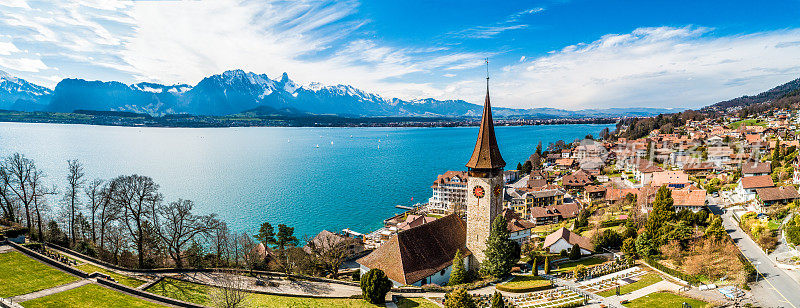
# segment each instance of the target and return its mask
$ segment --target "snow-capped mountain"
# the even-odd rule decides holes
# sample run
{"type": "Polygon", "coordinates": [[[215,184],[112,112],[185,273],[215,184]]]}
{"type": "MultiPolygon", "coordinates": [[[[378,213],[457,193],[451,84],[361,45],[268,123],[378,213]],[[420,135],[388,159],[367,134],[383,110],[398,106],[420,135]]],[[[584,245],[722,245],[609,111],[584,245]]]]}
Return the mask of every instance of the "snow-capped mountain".
{"type": "MultiPolygon", "coordinates": [[[[349,85],[325,85],[315,82],[303,85],[297,83],[290,79],[287,73],[273,79],[264,74],[258,74],[241,70],[232,70],[207,77],[194,86],[183,84],[169,85],[147,82],[142,82],[129,85],[114,81],[107,82],[78,79],[65,79],[58,83],[53,91],[4,74],[0,75],[0,109],[30,110],[43,109],[58,112],[71,112],[75,110],[126,111],[149,114],[155,116],[179,113],[203,115],[229,115],[255,110],[260,113],[281,114],[325,114],[345,116],[464,117],[476,117],[481,115],[482,106],[459,100],[437,100],[432,98],[412,100],[394,98],[388,99],[376,94],[366,92],[349,85]]],[[[493,111],[496,117],[520,116],[542,118],[566,118],[598,115],[607,116],[623,115],[630,111],[616,110],[605,110],[569,111],[549,108],[517,109],[494,107],[493,111]]],[[[664,109],[638,110],[637,115],[655,114],[672,111],[664,109]]]]}
{"type": "Polygon", "coordinates": [[[4,109],[29,111],[42,110],[48,103],[53,92],[49,89],[29,82],[23,79],[12,76],[4,71],[0,70],[0,109],[4,109]]]}

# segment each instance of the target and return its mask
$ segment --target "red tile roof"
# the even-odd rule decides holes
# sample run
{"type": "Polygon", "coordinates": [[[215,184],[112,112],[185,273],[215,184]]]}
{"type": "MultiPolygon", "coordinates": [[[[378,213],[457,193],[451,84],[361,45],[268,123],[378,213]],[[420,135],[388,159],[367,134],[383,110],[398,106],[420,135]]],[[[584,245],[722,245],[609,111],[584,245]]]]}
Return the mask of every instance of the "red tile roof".
{"type": "Polygon", "coordinates": [[[556,243],[558,240],[563,238],[567,242],[572,245],[576,244],[583,249],[593,252],[595,248],[589,239],[576,234],[566,228],[562,227],[562,228],[552,233],[545,238],[543,245],[546,248],[556,243]]]}
{"type": "Polygon", "coordinates": [[[464,256],[472,254],[466,247],[466,223],[454,213],[426,224],[400,232],[367,256],[358,259],[357,263],[371,269],[377,268],[383,270],[390,279],[402,284],[412,284],[437,272],[451,265],[457,250],[461,250],[464,256]]]}
{"type": "Polygon", "coordinates": [[[756,189],[757,196],[763,201],[770,201],[791,200],[800,198],[800,195],[794,187],[790,186],[786,186],[782,187],[776,187],[762,188],[756,189]]]}
{"type": "Polygon", "coordinates": [[[763,175],[759,176],[754,176],[744,177],[741,179],[743,188],[750,189],[772,187],[774,186],[772,179],[769,175],[763,175]]]}

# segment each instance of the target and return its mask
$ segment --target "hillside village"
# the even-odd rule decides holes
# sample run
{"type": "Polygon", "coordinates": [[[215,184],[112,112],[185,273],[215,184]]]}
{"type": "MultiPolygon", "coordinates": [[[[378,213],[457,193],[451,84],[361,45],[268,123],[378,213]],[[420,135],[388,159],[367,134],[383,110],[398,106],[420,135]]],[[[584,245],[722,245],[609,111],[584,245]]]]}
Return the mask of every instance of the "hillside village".
{"type": "MultiPolygon", "coordinates": [[[[702,117],[692,112],[648,118],[621,120],[614,131],[606,130],[579,140],[532,145],[529,158],[508,169],[495,138],[488,89],[476,147],[465,171],[451,170],[437,176],[431,184],[431,198],[385,220],[381,228],[365,234],[346,229],[339,232],[324,230],[312,237],[297,239],[291,226],[264,222],[254,235],[232,233],[214,216],[191,215],[191,200],[161,204],[157,186],[139,192],[159,207],[141,221],[155,226],[148,240],[131,228],[129,237],[121,226],[137,218],[128,214],[110,218],[111,232],[95,240],[94,218],[66,234],[55,221],[43,222],[37,213],[4,198],[4,204],[19,216],[3,222],[0,264],[12,270],[0,274],[0,299],[2,306],[23,307],[52,303],[118,300],[131,305],[203,307],[286,306],[343,307],[384,305],[402,307],[735,307],[742,306],[791,307],[798,297],[800,258],[800,219],[797,215],[799,177],[797,128],[800,114],[783,107],[744,117],[728,116],[702,117]],[[661,126],[645,132],[642,127],[661,126]],[[159,224],[161,218],[175,224],[159,224]],[[185,224],[185,229],[170,229],[185,224]]],[[[133,210],[123,186],[131,183],[155,185],[150,178],[119,176],[97,192],[98,204],[120,204],[121,209],[133,210]]],[[[5,188],[15,189],[22,182],[6,181],[5,188]]],[[[26,161],[23,155],[6,158],[10,160],[26,161]]],[[[13,198],[9,189],[0,195],[13,198]]]]}

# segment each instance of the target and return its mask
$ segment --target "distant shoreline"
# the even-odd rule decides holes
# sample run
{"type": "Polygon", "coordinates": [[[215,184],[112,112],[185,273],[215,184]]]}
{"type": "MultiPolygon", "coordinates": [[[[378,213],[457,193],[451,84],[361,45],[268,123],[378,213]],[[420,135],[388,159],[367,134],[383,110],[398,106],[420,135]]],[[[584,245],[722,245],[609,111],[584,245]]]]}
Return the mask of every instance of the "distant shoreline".
{"type": "MultiPolygon", "coordinates": [[[[204,116],[177,114],[154,117],[144,114],[120,112],[77,111],[72,113],[0,111],[0,122],[17,123],[72,124],[131,127],[210,128],[251,127],[461,127],[478,126],[480,118],[457,118],[435,117],[428,118],[414,117],[346,117],[330,115],[278,115],[256,116],[241,115],[221,116],[204,116]]],[[[496,126],[519,126],[542,125],[577,124],[613,124],[618,122],[620,118],[589,118],[571,119],[567,118],[549,119],[521,118],[498,118],[493,120],[496,126]]]]}

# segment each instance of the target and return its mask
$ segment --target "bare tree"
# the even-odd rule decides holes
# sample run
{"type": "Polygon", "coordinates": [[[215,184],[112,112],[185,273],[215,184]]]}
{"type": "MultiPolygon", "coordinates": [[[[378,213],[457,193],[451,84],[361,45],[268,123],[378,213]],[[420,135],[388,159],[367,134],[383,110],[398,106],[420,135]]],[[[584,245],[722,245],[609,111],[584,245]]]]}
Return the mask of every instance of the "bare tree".
{"type": "Polygon", "coordinates": [[[112,256],[114,264],[119,264],[119,257],[122,251],[126,249],[128,241],[124,227],[118,224],[112,224],[108,226],[108,233],[106,234],[108,251],[112,256]]]}
{"type": "Polygon", "coordinates": [[[230,308],[245,307],[249,306],[249,293],[244,290],[247,286],[247,279],[238,273],[218,272],[214,281],[217,287],[211,288],[210,297],[214,307],[225,308],[230,308]]]}
{"type": "Polygon", "coordinates": [[[3,211],[3,217],[9,221],[16,222],[16,214],[18,202],[14,196],[14,194],[10,188],[11,176],[6,167],[5,160],[0,163],[0,207],[3,211]]]}
{"type": "Polygon", "coordinates": [[[122,221],[135,243],[138,256],[138,266],[143,266],[145,254],[144,247],[146,223],[150,221],[153,216],[152,209],[154,208],[153,204],[159,203],[162,198],[161,194],[158,192],[159,186],[149,177],[137,175],[119,176],[113,180],[114,189],[111,197],[114,203],[120,207],[122,221]]]}
{"type": "Polygon", "coordinates": [[[66,201],[69,206],[69,221],[70,243],[75,246],[76,238],[75,224],[76,214],[79,210],[80,201],[78,198],[78,193],[85,181],[83,178],[84,177],[83,166],[78,160],[68,160],[68,172],[67,179],[68,185],[65,194],[66,201]]]}
{"type": "Polygon", "coordinates": [[[179,200],[160,205],[156,210],[154,217],[157,234],[163,242],[167,251],[171,258],[175,261],[176,267],[183,268],[183,262],[182,253],[185,246],[197,236],[203,234],[208,234],[214,229],[219,227],[220,223],[213,214],[204,216],[193,215],[191,211],[193,207],[193,201],[180,199],[179,200]],[[163,218],[163,222],[158,220],[163,218]]]}
{"type": "Polygon", "coordinates": [[[329,274],[335,277],[340,266],[348,255],[348,247],[350,243],[349,238],[345,238],[333,233],[327,231],[323,231],[316,236],[310,239],[306,239],[306,245],[304,249],[312,258],[316,264],[320,266],[324,272],[329,274]]]}
{"type": "Polygon", "coordinates": [[[97,214],[101,207],[103,203],[103,198],[102,192],[104,181],[101,179],[95,179],[86,185],[84,192],[88,198],[90,214],[91,235],[91,239],[93,243],[97,243],[97,214]]]}
{"type": "Polygon", "coordinates": [[[43,232],[43,227],[42,212],[43,212],[47,202],[46,195],[51,195],[58,194],[55,187],[48,189],[43,187],[43,183],[44,173],[34,167],[34,169],[31,174],[30,181],[30,185],[33,196],[33,205],[37,227],[38,241],[44,241],[43,232]]]}
{"type": "Polygon", "coordinates": [[[220,264],[215,264],[216,267],[227,266],[231,260],[230,255],[230,248],[231,242],[229,241],[230,237],[230,232],[225,222],[221,221],[218,227],[213,230],[210,236],[210,241],[218,260],[220,264]]]}
{"type": "MultiPolygon", "coordinates": [[[[23,155],[19,153],[15,153],[5,159],[2,163],[2,167],[0,167],[3,171],[0,175],[5,186],[13,193],[13,197],[24,206],[27,228],[31,231],[32,222],[30,209],[35,197],[29,184],[31,176],[35,168],[34,162],[23,155]]],[[[11,216],[13,219],[13,211],[11,216]]],[[[13,200],[12,202],[8,204],[13,204],[13,200]]]]}
{"type": "Polygon", "coordinates": [[[252,271],[257,265],[263,261],[263,257],[256,250],[256,244],[250,236],[245,233],[243,233],[236,237],[236,244],[237,260],[241,260],[246,268],[252,272],[252,271]]]}
{"type": "Polygon", "coordinates": [[[105,235],[107,226],[113,221],[118,219],[121,214],[121,209],[119,205],[113,202],[113,195],[117,182],[113,181],[109,183],[106,183],[101,190],[100,197],[100,209],[99,218],[100,230],[99,234],[100,242],[100,248],[103,250],[105,242],[105,235]]]}

